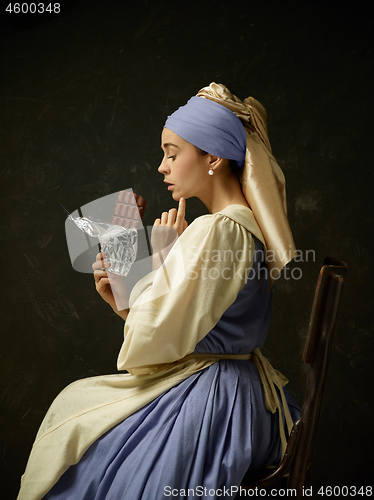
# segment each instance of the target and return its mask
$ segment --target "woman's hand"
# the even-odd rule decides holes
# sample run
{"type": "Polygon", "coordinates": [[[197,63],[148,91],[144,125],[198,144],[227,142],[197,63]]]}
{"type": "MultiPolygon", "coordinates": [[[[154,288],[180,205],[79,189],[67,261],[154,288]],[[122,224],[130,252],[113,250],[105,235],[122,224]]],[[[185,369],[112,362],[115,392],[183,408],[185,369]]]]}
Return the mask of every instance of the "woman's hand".
{"type": "Polygon", "coordinates": [[[163,212],[161,218],[156,219],[154,223],[154,227],[164,226],[171,227],[176,230],[178,237],[184,232],[188,225],[187,221],[185,219],[185,215],[186,201],[184,198],[180,198],[178,208],[178,210],[174,208],[167,212],[163,212]]]}
{"type": "Polygon", "coordinates": [[[95,285],[97,291],[100,295],[112,308],[114,312],[124,319],[126,319],[129,311],[128,304],[128,296],[124,280],[122,277],[113,273],[107,272],[107,269],[111,266],[110,262],[105,261],[105,255],[101,252],[97,254],[95,263],[92,266],[94,273],[95,285]]]}
{"type": "Polygon", "coordinates": [[[167,212],[163,212],[160,218],[156,219],[153,226],[151,237],[151,243],[153,251],[153,270],[154,270],[161,266],[167,255],[177,239],[187,227],[188,225],[185,219],[185,213],[186,201],[182,197],[179,201],[178,210],[174,208],[167,212]]]}

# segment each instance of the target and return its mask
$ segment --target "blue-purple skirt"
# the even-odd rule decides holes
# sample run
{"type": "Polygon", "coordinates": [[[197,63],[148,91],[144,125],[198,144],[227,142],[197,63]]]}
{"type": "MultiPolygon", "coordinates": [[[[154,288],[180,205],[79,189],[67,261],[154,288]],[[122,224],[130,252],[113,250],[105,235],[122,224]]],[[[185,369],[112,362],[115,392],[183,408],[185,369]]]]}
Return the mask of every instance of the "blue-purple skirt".
{"type": "MultiPolygon", "coordinates": [[[[214,492],[240,485],[242,479],[249,466],[254,470],[279,462],[281,453],[278,416],[265,409],[263,401],[263,387],[253,361],[221,360],[193,375],[157,398],[105,434],[89,448],[78,464],[71,466],[44,498],[51,500],[153,500],[169,498],[215,498],[214,492]]],[[[289,392],[285,391],[293,421],[299,417],[301,407],[289,392]]]]}

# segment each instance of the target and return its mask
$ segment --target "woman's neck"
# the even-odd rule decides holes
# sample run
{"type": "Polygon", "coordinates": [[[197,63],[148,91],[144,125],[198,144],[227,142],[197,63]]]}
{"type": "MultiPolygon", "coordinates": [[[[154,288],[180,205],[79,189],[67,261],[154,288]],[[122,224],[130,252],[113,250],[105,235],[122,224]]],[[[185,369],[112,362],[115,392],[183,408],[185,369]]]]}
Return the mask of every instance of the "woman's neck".
{"type": "Polygon", "coordinates": [[[204,196],[200,198],[211,214],[218,212],[230,205],[237,204],[249,207],[242,191],[240,181],[234,176],[226,176],[228,177],[218,178],[214,183],[210,191],[204,194],[204,196]]]}

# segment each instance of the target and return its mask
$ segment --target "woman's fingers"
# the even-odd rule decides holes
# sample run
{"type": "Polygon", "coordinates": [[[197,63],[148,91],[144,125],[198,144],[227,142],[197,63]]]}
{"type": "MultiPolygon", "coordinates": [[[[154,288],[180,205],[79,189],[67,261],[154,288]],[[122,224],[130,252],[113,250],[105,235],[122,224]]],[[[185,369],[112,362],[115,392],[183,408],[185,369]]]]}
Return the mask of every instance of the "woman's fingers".
{"type": "Polygon", "coordinates": [[[163,212],[161,216],[161,225],[167,225],[168,219],[168,212],[163,212]]]}
{"type": "Polygon", "coordinates": [[[153,226],[167,226],[172,228],[176,230],[179,237],[188,225],[185,219],[186,200],[182,197],[179,201],[178,210],[175,208],[170,209],[169,212],[163,212],[160,218],[156,219],[153,226]]]}
{"type": "Polygon", "coordinates": [[[100,261],[96,261],[92,266],[93,271],[106,269],[110,267],[111,266],[110,262],[105,261],[101,260],[100,261]]]}
{"type": "Polygon", "coordinates": [[[184,197],[179,200],[178,210],[176,218],[176,222],[178,235],[180,235],[183,230],[185,219],[185,211],[186,203],[184,197]],[[179,230],[181,229],[182,231],[179,230]]]}
{"type": "Polygon", "coordinates": [[[173,208],[168,211],[170,212],[163,212],[161,216],[161,218],[156,219],[154,223],[154,226],[158,226],[160,225],[173,227],[176,221],[177,213],[177,208],[173,208]]]}
{"type": "Polygon", "coordinates": [[[187,222],[185,219],[186,200],[182,197],[179,201],[178,212],[177,214],[175,228],[178,234],[179,237],[187,227],[187,222]]]}
{"type": "Polygon", "coordinates": [[[128,296],[125,283],[123,278],[109,271],[111,263],[103,259],[108,258],[105,253],[101,252],[96,255],[96,260],[92,266],[96,290],[105,301],[112,307],[115,312],[129,308],[128,307],[128,296]]]}
{"type": "Polygon", "coordinates": [[[100,281],[95,281],[97,289],[99,292],[103,290],[106,286],[110,284],[110,282],[109,278],[105,277],[104,277],[99,280],[100,281]]]}
{"type": "Polygon", "coordinates": [[[105,259],[108,256],[103,252],[99,252],[96,256],[96,261],[100,261],[105,259]]]}
{"type": "Polygon", "coordinates": [[[110,262],[103,260],[106,258],[106,254],[105,254],[102,252],[101,252],[96,255],[96,260],[92,265],[93,272],[94,271],[101,270],[105,269],[110,268],[111,264],[110,262]]]}
{"type": "Polygon", "coordinates": [[[94,276],[94,279],[96,284],[103,278],[108,278],[107,272],[103,270],[97,270],[93,272],[94,276]]]}
{"type": "Polygon", "coordinates": [[[175,223],[177,215],[177,210],[174,208],[173,208],[169,210],[168,215],[167,225],[171,227],[173,227],[175,223]]]}

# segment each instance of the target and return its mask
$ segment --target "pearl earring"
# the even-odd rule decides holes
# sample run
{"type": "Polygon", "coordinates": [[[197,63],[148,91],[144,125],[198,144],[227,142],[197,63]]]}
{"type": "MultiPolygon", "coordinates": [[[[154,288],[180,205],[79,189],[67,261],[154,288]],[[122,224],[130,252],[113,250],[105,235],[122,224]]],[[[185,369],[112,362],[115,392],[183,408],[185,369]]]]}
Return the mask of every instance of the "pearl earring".
{"type": "Polygon", "coordinates": [[[209,176],[210,175],[213,175],[214,172],[212,168],[208,171],[209,176]]]}

